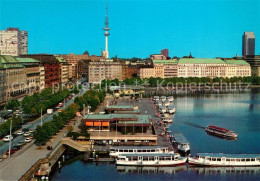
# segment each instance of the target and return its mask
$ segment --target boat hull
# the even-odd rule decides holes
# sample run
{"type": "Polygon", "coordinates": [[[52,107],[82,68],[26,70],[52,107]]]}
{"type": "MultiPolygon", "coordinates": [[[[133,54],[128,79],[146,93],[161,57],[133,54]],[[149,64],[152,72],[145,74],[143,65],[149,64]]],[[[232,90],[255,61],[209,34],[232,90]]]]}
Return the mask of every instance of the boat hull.
{"type": "Polygon", "coordinates": [[[223,161],[217,163],[216,161],[204,161],[203,159],[199,159],[193,158],[189,157],[191,158],[188,158],[188,161],[189,165],[198,166],[220,167],[249,167],[260,166],[260,162],[257,162],[257,161],[253,163],[252,162],[248,163],[250,162],[242,162],[244,163],[239,162],[235,162],[231,163],[232,162],[225,162],[227,161],[223,162],[223,161]]]}
{"type": "Polygon", "coordinates": [[[116,160],[116,165],[120,165],[135,166],[171,166],[184,165],[186,163],[187,159],[188,158],[184,158],[182,159],[170,161],[141,161],[143,162],[135,161],[126,161],[116,160]]]}

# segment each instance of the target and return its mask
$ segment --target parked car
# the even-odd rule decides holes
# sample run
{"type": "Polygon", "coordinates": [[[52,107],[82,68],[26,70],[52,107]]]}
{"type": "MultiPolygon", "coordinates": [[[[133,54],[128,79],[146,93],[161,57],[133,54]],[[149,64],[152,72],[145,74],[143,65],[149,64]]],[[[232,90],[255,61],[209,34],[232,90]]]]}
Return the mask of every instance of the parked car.
{"type": "Polygon", "coordinates": [[[17,146],[22,146],[26,144],[24,141],[19,141],[17,144],[17,146]]]}
{"type": "Polygon", "coordinates": [[[23,132],[28,132],[30,130],[27,128],[22,129],[23,132]]]}
{"type": "Polygon", "coordinates": [[[26,132],[22,135],[26,136],[26,137],[31,135],[31,133],[30,132],[26,132]]]}
{"type": "Polygon", "coordinates": [[[32,139],[31,138],[27,138],[23,141],[27,143],[32,141],[32,139]]]}
{"type": "MultiPolygon", "coordinates": [[[[10,152],[11,155],[15,153],[15,150],[13,149],[11,149],[10,152]]],[[[9,150],[10,149],[6,150],[6,155],[9,155],[9,150]]]]}
{"type": "Polygon", "coordinates": [[[25,133],[23,131],[19,131],[18,130],[17,135],[23,135],[25,133]]]}
{"type": "Polygon", "coordinates": [[[12,135],[9,135],[5,136],[3,140],[6,142],[12,141],[13,140],[13,136],[12,135]]]}
{"type": "Polygon", "coordinates": [[[16,151],[22,148],[23,147],[19,145],[15,145],[15,147],[14,145],[12,149],[14,149],[16,151]]]}
{"type": "Polygon", "coordinates": [[[64,104],[60,103],[59,102],[58,107],[62,107],[63,105],[64,104]]]}
{"type": "Polygon", "coordinates": [[[31,130],[33,129],[29,130],[29,133],[34,133],[35,131],[36,130],[31,130]]]}

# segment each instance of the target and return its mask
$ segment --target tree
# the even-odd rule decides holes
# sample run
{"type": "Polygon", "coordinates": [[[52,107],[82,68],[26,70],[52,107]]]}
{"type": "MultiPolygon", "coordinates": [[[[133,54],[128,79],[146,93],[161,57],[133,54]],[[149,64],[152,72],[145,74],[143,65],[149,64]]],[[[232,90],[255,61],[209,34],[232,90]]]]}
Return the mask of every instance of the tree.
{"type": "Polygon", "coordinates": [[[20,105],[17,99],[14,99],[10,100],[10,101],[6,103],[5,108],[6,109],[14,110],[18,109],[20,105]]]}

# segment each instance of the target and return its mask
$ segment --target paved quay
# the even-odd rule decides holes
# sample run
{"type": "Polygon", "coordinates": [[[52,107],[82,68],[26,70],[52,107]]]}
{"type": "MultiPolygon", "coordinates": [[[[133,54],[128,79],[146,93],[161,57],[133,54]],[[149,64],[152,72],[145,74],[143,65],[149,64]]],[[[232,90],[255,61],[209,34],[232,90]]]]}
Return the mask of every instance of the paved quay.
{"type": "Polygon", "coordinates": [[[169,147],[169,150],[172,151],[174,150],[169,140],[166,135],[162,136],[159,136],[163,133],[165,133],[164,127],[163,125],[159,125],[156,123],[160,122],[160,118],[156,117],[157,110],[156,109],[152,100],[148,98],[143,98],[143,99],[138,101],[129,99],[127,98],[119,98],[121,99],[117,100],[117,105],[129,105],[138,106],[138,107],[141,112],[141,114],[147,114],[151,115],[153,123],[155,127],[157,134],[157,145],[161,146],[165,146],[169,147]]]}

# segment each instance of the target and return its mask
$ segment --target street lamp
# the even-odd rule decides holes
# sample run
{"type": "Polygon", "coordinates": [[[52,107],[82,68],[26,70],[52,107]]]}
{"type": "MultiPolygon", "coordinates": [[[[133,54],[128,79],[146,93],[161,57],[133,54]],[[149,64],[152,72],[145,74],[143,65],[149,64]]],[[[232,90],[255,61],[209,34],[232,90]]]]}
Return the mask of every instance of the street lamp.
{"type": "Polygon", "coordinates": [[[11,155],[11,145],[12,139],[11,141],[12,129],[12,117],[10,120],[10,129],[9,142],[9,155],[8,153],[9,157],[8,155],[9,159],[11,155]]]}

